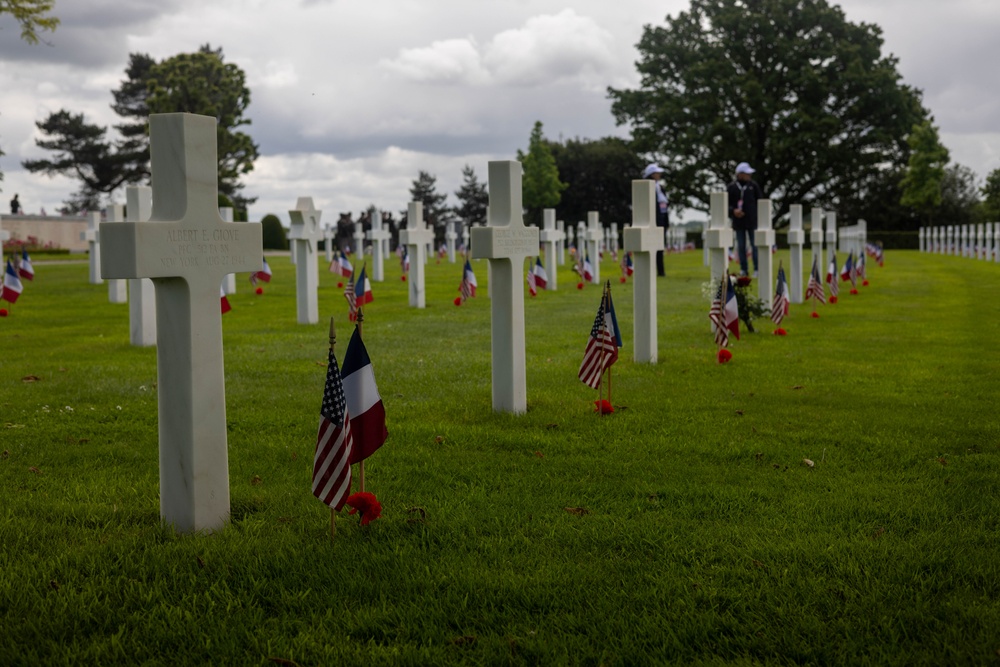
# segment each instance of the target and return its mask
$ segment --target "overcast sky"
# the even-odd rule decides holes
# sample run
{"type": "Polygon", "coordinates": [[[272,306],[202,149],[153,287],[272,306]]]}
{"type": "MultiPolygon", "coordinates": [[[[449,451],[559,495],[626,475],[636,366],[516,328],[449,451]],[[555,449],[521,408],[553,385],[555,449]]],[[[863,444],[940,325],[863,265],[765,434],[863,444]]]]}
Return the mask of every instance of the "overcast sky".
{"type": "MultiPolygon", "coordinates": [[[[379,0],[56,0],[55,14],[63,21],[55,33],[43,33],[50,45],[23,44],[14,21],[0,16],[0,137],[3,207],[16,191],[28,213],[53,212],[78,185],[73,180],[27,174],[20,166],[22,159],[48,156],[35,146],[35,122],[62,108],[85,113],[87,121],[109,126],[118,120],[109,107],[131,52],[144,52],[159,60],[210,43],[246,72],[251,93],[249,132],[260,147],[261,157],[245,180],[247,195],[260,197],[250,211],[251,221],[275,212],[286,222],[298,196],[312,196],[326,223],[340,212],[357,212],[372,203],[392,212],[405,209],[410,185],[421,168],[437,176],[439,190],[451,194],[460,186],[462,165],[470,164],[484,181],[488,159],[513,159],[518,148],[525,149],[533,122],[541,120],[548,138],[595,138],[623,133],[611,116],[605,88],[635,85],[636,44],[646,23],[658,24],[689,6],[688,0],[379,0]]],[[[896,55],[904,81],[921,89],[954,161],[970,167],[982,178],[1000,164],[1000,69],[996,64],[996,39],[1000,32],[1000,2],[993,0],[844,0],[840,4],[851,22],[875,22],[884,30],[884,52],[896,55]]]]}

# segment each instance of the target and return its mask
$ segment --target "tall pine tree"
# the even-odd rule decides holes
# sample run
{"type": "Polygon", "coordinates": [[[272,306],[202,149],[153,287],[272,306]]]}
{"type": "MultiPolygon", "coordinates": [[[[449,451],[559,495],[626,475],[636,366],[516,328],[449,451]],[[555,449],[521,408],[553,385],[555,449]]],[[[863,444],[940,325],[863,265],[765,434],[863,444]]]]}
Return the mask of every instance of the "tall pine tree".
{"type": "Polygon", "coordinates": [[[559,171],[548,143],[543,136],[541,122],[537,120],[530,135],[527,155],[517,150],[517,158],[522,163],[523,173],[522,195],[524,208],[528,209],[528,222],[540,226],[543,208],[552,208],[558,205],[561,199],[561,193],[568,185],[559,180],[559,171]]]}
{"type": "Polygon", "coordinates": [[[453,209],[456,216],[466,224],[470,224],[486,221],[489,199],[486,183],[479,182],[473,168],[469,165],[465,165],[462,171],[463,182],[460,188],[455,193],[460,204],[453,209]]]}
{"type": "Polygon", "coordinates": [[[411,201],[422,202],[424,218],[427,225],[436,230],[443,227],[452,220],[451,211],[446,204],[447,194],[438,193],[436,189],[436,177],[420,169],[417,179],[413,181],[410,191],[411,201]]]}

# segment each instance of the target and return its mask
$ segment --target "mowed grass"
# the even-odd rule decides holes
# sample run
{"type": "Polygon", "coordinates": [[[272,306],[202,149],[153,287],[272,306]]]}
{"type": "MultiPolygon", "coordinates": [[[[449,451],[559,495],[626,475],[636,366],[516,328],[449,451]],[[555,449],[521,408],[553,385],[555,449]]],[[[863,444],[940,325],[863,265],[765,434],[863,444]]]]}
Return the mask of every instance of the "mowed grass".
{"type": "Polygon", "coordinates": [[[1000,650],[1000,355],[996,350],[1000,265],[899,251],[870,271],[872,284],[809,317],[811,306],[793,305],[785,337],[772,336],[769,321],[733,345],[733,362],[718,366],[700,285],[708,278],[699,252],[667,256],[668,278],[658,280],[659,364],[632,363],[632,292],[606,260],[625,346],[613,373],[615,414],[600,419],[576,373],[600,297],[596,286],[578,292],[568,265],[559,270],[559,290],[526,299],[528,412],[518,417],[491,412],[489,303],[485,262],[474,262],[481,295],[455,308],[461,264],[428,264],[426,310],[411,309],[394,260],[366,312],[365,338],[388,415],[389,442],[367,462],[367,485],[383,502],[384,516],[363,529],[345,513],[331,545],[328,509],[310,494],[310,471],[324,377],[329,315],[337,316],[339,359],[351,334],[337,278],[321,269],[320,324],[307,326],[295,322],[294,269],[286,257],[270,258],[275,280],[256,297],[242,275],[224,326],[232,522],[208,536],[179,536],[159,522],[155,350],[129,347],[127,306],[108,304],[106,287],[88,285],[86,264],[36,265],[37,276],[0,326],[0,664],[268,664],[345,665],[512,664],[995,664],[1000,650]]]}

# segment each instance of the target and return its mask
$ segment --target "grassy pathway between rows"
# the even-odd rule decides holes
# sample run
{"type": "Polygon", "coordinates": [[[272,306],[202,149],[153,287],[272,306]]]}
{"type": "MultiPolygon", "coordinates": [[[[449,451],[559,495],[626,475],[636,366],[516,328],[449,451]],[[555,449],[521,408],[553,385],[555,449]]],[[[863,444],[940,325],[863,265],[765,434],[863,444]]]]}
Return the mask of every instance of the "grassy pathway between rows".
{"type": "MultiPolygon", "coordinates": [[[[1000,355],[998,351],[1000,266],[900,251],[870,270],[872,284],[811,319],[808,307],[794,306],[782,339],[768,322],[733,345],[730,365],[716,365],[701,286],[708,277],[699,252],[668,257],[668,278],[659,280],[659,365],[631,363],[631,285],[612,285],[626,347],[614,371],[614,415],[601,419],[592,414],[594,395],[575,376],[600,296],[595,286],[578,292],[573,274],[561,269],[559,291],[527,300],[528,413],[517,418],[490,412],[489,310],[485,262],[476,263],[481,296],[455,308],[460,265],[429,264],[427,310],[411,310],[394,262],[366,314],[365,337],[388,414],[390,440],[368,463],[368,484],[384,504],[384,516],[363,530],[345,514],[331,546],[328,509],[310,495],[310,471],[325,368],[327,324],[296,325],[293,269],[286,258],[273,258],[274,282],[256,297],[242,276],[224,325],[232,510],[232,525],[212,536],[179,536],[159,524],[155,351],[128,346],[127,307],[108,304],[106,287],[86,285],[86,265],[36,265],[37,275],[0,328],[0,663],[17,664],[274,664],[273,657],[302,665],[455,664],[995,664],[1000,650],[1000,355]]],[[[341,358],[350,332],[336,277],[321,271],[321,318],[338,317],[341,358]]]]}

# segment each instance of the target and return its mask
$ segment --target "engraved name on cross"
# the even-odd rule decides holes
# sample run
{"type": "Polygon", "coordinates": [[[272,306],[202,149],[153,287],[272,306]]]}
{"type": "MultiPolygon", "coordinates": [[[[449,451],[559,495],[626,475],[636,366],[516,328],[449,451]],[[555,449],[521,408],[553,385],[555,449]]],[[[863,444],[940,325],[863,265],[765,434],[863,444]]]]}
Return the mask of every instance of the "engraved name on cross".
{"type": "Polygon", "coordinates": [[[538,251],[538,228],[524,226],[522,199],[522,167],[519,161],[491,161],[489,165],[489,189],[488,226],[472,229],[472,257],[489,259],[491,299],[492,398],[494,411],[521,413],[526,412],[526,378],[523,271],[525,258],[535,256],[538,251]]]}
{"type": "Polygon", "coordinates": [[[150,222],[102,223],[100,235],[105,247],[101,266],[104,276],[118,278],[152,278],[156,289],[160,491],[161,517],[181,532],[221,529],[230,513],[222,330],[219,289],[226,273],[258,271],[262,254],[261,225],[223,222],[218,207],[217,121],[211,117],[179,113],[150,115],[152,210],[150,222]]]}

